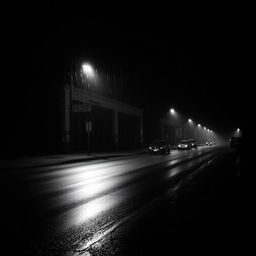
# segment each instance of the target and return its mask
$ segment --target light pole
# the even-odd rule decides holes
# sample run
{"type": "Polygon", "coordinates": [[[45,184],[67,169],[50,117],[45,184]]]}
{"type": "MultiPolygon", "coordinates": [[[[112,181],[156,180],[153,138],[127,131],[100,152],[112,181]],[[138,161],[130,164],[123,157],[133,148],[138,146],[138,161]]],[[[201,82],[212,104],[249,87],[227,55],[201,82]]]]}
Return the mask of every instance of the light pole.
{"type": "Polygon", "coordinates": [[[192,136],[195,137],[195,135],[193,133],[193,122],[191,118],[189,118],[187,122],[188,124],[188,126],[191,130],[191,132],[188,132],[188,136],[189,134],[192,138],[192,136]]]}
{"type": "MultiPolygon", "coordinates": [[[[89,107],[90,108],[86,109],[87,114],[87,118],[86,119],[85,126],[87,134],[87,142],[88,156],[90,153],[90,134],[92,130],[92,126],[91,115],[90,116],[91,111],[91,107],[90,98],[89,100],[89,107]]],[[[95,78],[95,72],[92,66],[88,63],[84,63],[83,65],[82,63],[82,72],[85,77],[87,82],[88,82],[88,87],[90,94],[91,92],[91,90],[89,81],[95,78]]]]}
{"type": "Polygon", "coordinates": [[[197,130],[197,137],[198,143],[201,143],[201,139],[200,132],[201,128],[200,130],[201,126],[201,124],[198,124],[197,127],[196,132],[197,130]]]}
{"type": "Polygon", "coordinates": [[[182,131],[179,130],[183,128],[178,127],[177,120],[178,122],[177,118],[177,114],[175,110],[173,109],[175,108],[170,108],[169,112],[169,116],[171,121],[171,125],[173,126],[174,138],[173,144],[174,142],[175,144],[180,140],[182,131]]]}

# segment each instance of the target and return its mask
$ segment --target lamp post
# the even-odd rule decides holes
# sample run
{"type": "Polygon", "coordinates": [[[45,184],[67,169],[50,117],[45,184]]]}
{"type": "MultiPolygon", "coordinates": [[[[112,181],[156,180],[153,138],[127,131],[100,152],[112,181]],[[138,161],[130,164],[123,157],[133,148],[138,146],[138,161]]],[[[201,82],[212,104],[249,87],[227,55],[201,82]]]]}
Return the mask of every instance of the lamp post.
{"type": "Polygon", "coordinates": [[[173,109],[175,108],[170,108],[169,112],[169,116],[171,121],[171,125],[173,126],[174,135],[174,139],[173,143],[177,143],[179,141],[182,136],[182,131],[179,130],[183,128],[178,127],[178,122],[177,124],[178,119],[177,118],[177,114],[175,110],[173,109]]]}
{"type": "Polygon", "coordinates": [[[194,134],[193,133],[193,122],[191,118],[189,118],[187,122],[188,124],[188,126],[191,130],[191,132],[188,132],[189,137],[190,137],[194,136],[195,138],[194,134]]]}
{"type": "MultiPolygon", "coordinates": [[[[88,155],[90,155],[90,134],[92,130],[92,122],[90,116],[91,111],[91,107],[90,98],[89,100],[89,108],[86,110],[87,114],[87,119],[85,123],[85,126],[87,134],[87,143],[88,155]]],[[[84,63],[83,65],[82,63],[82,72],[86,79],[88,83],[88,87],[90,94],[91,92],[91,90],[89,81],[94,78],[95,78],[95,72],[92,66],[88,63],[84,63]]]]}
{"type": "Polygon", "coordinates": [[[198,143],[201,143],[201,133],[200,135],[201,129],[201,124],[198,124],[196,129],[197,133],[197,137],[198,143]]]}

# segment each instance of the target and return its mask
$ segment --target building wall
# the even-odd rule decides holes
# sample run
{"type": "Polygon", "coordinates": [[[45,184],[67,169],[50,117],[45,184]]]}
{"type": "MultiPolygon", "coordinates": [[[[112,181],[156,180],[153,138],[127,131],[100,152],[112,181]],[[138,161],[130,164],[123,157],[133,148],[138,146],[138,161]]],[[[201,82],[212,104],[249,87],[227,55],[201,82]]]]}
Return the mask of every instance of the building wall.
{"type": "Polygon", "coordinates": [[[119,134],[118,138],[119,142],[119,148],[122,149],[134,149],[140,147],[140,136],[139,117],[124,113],[119,113],[118,116],[118,120],[119,134]]]}
{"type": "Polygon", "coordinates": [[[166,140],[172,145],[176,145],[184,136],[183,132],[183,128],[181,127],[173,126],[169,124],[163,123],[159,124],[162,126],[162,135],[161,137],[166,140]]]}
{"type": "Polygon", "coordinates": [[[129,149],[141,147],[143,143],[143,114],[142,110],[127,104],[89,92],[83,89],[75,88],[70,92],[69,88],[67,85],[65,89],[64,99],[63,116],[64,118],[62,122],[63,146],[68,145],[72,146],[72,150],[81,150],[88,149],[96,151],[119,149],[129,149]],[[85,121],[91,121],[92,129],[89,135],[85,127],[85,121]],[[70,100],[72,97],[72,114],[71,111],[70,100]]]}
{"type": "Polygon", "coordinates": [[[114,148],[113,137],[113,124],[112,119],[113,111],[99,106],[92,106],[91,111],[90,117],[89,119],[87,113],[74,113],[72,123],[72,131],[73,149],[80,150],[86,150],[88,146],[88,139],[90,143],[90,150],[101,150],[112,149],[114,148]],[[88,134],[86,130],[86,121],[90,120],[92,124],[92,130],[90,133],[90,138],[88,138],[88,134]]]}

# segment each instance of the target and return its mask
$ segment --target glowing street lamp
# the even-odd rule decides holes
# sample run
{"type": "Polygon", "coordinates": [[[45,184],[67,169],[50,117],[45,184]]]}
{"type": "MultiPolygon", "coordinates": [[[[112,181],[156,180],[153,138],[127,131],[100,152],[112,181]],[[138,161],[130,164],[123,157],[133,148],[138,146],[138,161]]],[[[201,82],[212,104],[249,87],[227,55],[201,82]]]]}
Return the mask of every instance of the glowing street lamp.
{"type": "Polygon", "coordinates": [[[190,137],[194,136],[192,137],[195,138],[196,134],[196,130],[192,119],[190,117],[187,122],[188,124],[188,134],[192,135],[190,137]]]}
{"type": "Polygon", "coordinates": [[[90,64],[86,63],[85,62],[82,66],[82,70],[84,75],[88,78],[93,78],[95,76],[95,72],[93,68],[90,64]]]}
{"type": "Polygon", "coordinates": [[[171,114],[175,114],[175,110],[172,108],[171,107],[170,112],[171,114]]]}
{"type": "MultiPolygon", "coordinates": [[[[88,88],[90,89],[90,83],[96,76],[94,68],[89,63],[85,63],[81,65],[82,69],[82,72],[85,76],[87,80],[88,84],[88,88]]],[[[87,139],[88,155],[90,154],[90,135],[92,127],[92,121],[90,119],[87,121],[86,122],[87,139]]],[[[87,112],[91,112],[91,103],[89,103],[89,110],[88,108],[87,112]]]]}
{"type": "Polygon", "coordinates": [[[196,126],[201,127],[201,125],[199,124],[196,126]]]}

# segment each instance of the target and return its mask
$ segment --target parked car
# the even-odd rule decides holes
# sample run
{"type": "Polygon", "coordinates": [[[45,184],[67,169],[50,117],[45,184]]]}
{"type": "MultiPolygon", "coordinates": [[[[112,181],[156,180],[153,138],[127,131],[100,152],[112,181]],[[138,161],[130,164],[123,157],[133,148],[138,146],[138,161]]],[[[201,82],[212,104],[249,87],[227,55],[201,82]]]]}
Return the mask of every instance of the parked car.
{"type": "Polygon", "coordinates": [[[156,140],[154,141],[149,145],[148,150],[150,154],[169,154],[171,150],[171,146],[170,145],[167,141],[163,140],[156,140]]]}
{"type": "Polygon", "coordinates": [[[182,140],[178,145],[178,150],[191,150],[192,146],[191,142],[189,141],[191,140],[182,140]]]}
{"type": "Polygon", "coordinates": [[[209,146],[213,146],[215,143],[212,141],[206,141],[206,145],[209,146]]]}

